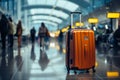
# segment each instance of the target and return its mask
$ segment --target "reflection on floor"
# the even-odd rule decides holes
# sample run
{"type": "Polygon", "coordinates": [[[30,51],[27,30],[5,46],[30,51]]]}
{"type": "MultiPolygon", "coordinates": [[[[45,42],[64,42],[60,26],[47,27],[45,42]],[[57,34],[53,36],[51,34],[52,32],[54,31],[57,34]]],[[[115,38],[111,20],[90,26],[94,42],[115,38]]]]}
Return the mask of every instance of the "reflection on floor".
{"type": "Polygon", "coordinates": [[[30,44],[26,44],[20,48],[8,48],[5,50],[0,50],[0,80],[120,80],[120,49],[118,48],[104,48],[104,45],[100,44],[100,46],[97,46],[96,51],[96,73],[92,73],[92,71],[88,72],[90,73],[86,73],[83,71],[77,71],[77,72],[76,76],[72,70],[70,74],[67,74],[67,71],[65,65],[65,42],[61,43],[58,43],[57,40],[53,40],[55,39],[51,40],[49,41],[51,42],[47,42],[45,47],[43,49],[41,46],[41,49],[37,41],[35,45],[30,44]]]}

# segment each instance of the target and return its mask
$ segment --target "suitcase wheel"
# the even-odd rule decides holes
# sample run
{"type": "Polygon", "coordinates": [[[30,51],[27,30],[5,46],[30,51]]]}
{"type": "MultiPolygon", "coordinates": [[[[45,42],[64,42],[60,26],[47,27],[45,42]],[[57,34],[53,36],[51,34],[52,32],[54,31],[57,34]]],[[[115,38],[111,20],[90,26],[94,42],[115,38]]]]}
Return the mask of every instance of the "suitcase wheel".
{"type": "Polygon", "coordinates": [[[95,67],[92,68],[94,74],[95,71],[96,73],[95,67]]]}
{"type": "Polygon", "coordinates": [[[86,73],[89,73],[89,70],[86,70],[86,73]]]}
{"type": "Polygon", "coordinates": [[[93,67],[93,70],[92,68],[94,74],[96,71],[93,67]]]}
{"type": "Polygon", "coordinates": [[[67,74],[69,74],[69,72],[71,71],[67,70],[67,74]]]}
{"type": "Polygon", "coordinates": [[[76,70],[74,70],[74,74],[77,74],[76,70]]]}
{"type": "Polygon", "coordinates": [[[70,70],[67,66],[67,74],[69,74],[70,70]]]}

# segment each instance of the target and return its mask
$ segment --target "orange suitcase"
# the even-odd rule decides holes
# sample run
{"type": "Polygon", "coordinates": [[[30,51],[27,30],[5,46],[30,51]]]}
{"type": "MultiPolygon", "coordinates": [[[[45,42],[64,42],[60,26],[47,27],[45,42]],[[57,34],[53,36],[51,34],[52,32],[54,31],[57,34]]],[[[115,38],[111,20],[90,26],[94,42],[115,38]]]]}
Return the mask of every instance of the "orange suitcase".
{"type": "Polygon", "coordinates": [[[69,71],[73,69],[74,70],[87,70],[87,71],[92,68],[93,70],[93,72],[95,72],[95,68],[94,70],[95,64],[95,44],[94,31],[89,29],[84,29],[79,28],[75,29],[71,29],[67,32],[66,41],[67,45],[66,43],[66,52],[67,50],[66,57],[66,65],[68,73],[69,73],[69,71]]]}

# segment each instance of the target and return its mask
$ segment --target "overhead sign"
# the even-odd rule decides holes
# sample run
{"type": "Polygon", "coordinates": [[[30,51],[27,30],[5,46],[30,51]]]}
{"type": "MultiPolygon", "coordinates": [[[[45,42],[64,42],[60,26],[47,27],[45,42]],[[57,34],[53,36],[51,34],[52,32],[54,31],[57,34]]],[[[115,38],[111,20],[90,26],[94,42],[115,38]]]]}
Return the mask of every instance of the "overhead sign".
{"type": "Polygon", "coordinates": [[[118,77],[119,76],[119,72],[115,71],[108,71],[107,73],[107,77],[118,77]]]}
{"type": "Polygon", "coordinates": [[[98,23],[98,18],[89,18],[88,21],[90,23],[98,23]]]}
{"type": "Polygon", "coordinates": [[[64,28],[63,27],[62,32],[67,32],[68,31],[68,27],[64,28]]]}
{"type": "Polygon", "coordinates": [[[116,12],[108,12],[107,14],[107,18],[119,18],[120,17],[120,13],[116,12]]]}

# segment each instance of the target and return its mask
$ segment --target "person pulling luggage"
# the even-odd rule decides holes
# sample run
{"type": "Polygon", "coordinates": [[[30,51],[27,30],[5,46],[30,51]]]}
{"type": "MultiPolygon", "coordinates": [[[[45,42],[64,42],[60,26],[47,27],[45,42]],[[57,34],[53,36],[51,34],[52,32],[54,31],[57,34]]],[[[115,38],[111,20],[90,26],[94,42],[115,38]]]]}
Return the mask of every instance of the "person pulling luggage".
{"type": "Polygon", "coordinates": [[[49,32],[44,23],[42,21],[40,28],[39,29],[38,36],[40,39],[40,47],[42,47],[43,46],[44,48],[44,41],[48,36],[49,32]]]}

